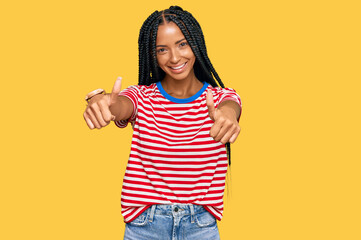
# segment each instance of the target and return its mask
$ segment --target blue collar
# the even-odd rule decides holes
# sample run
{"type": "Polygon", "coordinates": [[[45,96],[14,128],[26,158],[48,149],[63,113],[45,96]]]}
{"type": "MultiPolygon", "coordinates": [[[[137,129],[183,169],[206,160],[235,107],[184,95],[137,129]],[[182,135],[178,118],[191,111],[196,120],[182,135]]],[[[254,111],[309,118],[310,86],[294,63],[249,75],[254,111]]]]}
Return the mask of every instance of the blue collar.
{"type": "Polygon", "coordinates": [[[164,97],[169,100],[176,103],[188,103],[193,101],[197,99],[205,90],[208,87],[209,83],[205,82],[202,83],[204,84],[203,86],[196,94],[188,98],[180,99],[182,98],[176,98],[170,95],[166,92],[162,86],[160,81],[159,80],[156,84],[159,90],[164,97]]]}

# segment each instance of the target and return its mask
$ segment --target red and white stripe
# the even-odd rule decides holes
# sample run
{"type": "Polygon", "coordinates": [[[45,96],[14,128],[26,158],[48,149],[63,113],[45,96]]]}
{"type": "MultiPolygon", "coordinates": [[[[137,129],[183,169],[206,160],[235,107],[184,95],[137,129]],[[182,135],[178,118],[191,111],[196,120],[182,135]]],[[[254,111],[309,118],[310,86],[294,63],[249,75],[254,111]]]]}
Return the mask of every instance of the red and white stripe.
{"type": "Polygon", "coordinates": [[[145,210],[153,204],[191,203],[203,206],[220,221],[223,211],[223,199],[228,162],[225,147],[222,143],[214,141],[209,132],[214,122],[209,118],[206,102],[206,95],[207,89],[212,89],[216,108],[222,101],[231,100],[236,101],[241,107],[241,101],[235,90],[228,88],[214,88],[210,85],[197,99],[188,103],[175,103],[163,97],[156,84],[148,86],[139,85],[131,86],[124,90],[119,94],[129,98],[133,102],[134,110],[131,118],[126,121],[115,121],[116,126],[123,128],[131,121],[134,129],[130,154],[123,182],[121,198],[122,214],[125,222],[130,222],[145,210]]]}

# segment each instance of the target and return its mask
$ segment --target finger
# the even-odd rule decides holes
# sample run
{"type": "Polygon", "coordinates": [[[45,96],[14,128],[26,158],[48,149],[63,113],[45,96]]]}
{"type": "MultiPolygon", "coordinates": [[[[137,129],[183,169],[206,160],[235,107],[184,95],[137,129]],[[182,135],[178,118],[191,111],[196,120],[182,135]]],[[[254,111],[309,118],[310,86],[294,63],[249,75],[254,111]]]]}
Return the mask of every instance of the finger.
{"type": "Polygon", "coordinates": [[[215,121],[215,109],[216,111],[214,104],[213,95],[211,90],[209,89],[207,92],[206,99],[206,103],[208,110],[209,115],[212,120],[215,121]]]}
{"type": "Polygon", "coordinates": [[[229,140],[230,143],[234,143],[236,140],[238,136],[241,131],[241,127],[240,129],[239,125],[236,131],[236,134],[235,132],[229,140]]]}
{"type": "Polygon", "coordinates": [[[228,130],[230,131],[225,132],[223,136],[222,138],[221,136],[220,142],[223,144],[225,144],[231,140],[229,139],[233,136],[234,132],[235,131],[228,130]]]}
{"type": "Polygon", "coordinates": [[[229,140],[230,143],[234,143],[236,140],[240,132],[241,131],[237,131],[237,132],[233,134],[231,138],[229,140]]]}
{"type": "Polygon", "coordinates": [[[102,127],[106,126],[108,124],[105,121],[103,117],[99,106],[98,103],[95,103],[91,105],[91,108],[92,112],[94,115],[98,123],[102,127]]]}
{"type": "Polygon", "coordinates": [[[107,101],[99,101],[98,104],[103,117],[104,121],[108,123],[115,118],[111,113],[109,109],[109,107],[107,103],[105,102],[107,101]]]}
{"type": "Polygon", "coordinates": [[[214,138],[215,141],[221,141],[222,137],[223,139],[227,134],[229,135],[227,140],[232,136],[229,134],[233,133],[230,131],[232,131],[231,126],[227,125],[223,125],[218,133],[214,138]],[[229,133],[230,132],[232,133],[229,133]]]}
{"type": "Polygon", "coordinates": [[[93,113],[93,111],[88,107],[86,111],[86,113],[91,122],[92,122],[93,126],[94,126],[99,129],[101,128],[101,127],[93,113]]]}
{"type": "Polygon", "coordinates": [[[214,139],[215,139],[216,135],[217,137],[222,127],[222,124],[218,122],[214,122],[216,123],[211,127],[210,134],[210,136],[214,139]]]}
{"type": "Polygon", "coordinates": [[[116,101],[121,90],[121,82],[122,78],[120,77],[118,77],[113,86],[112,92],[110,96],[110,104],[112,104],[116,101]]]}
{"type": "Polygon", "coordinates": [[[94,129],[94,126],[89,117],[87,113],[85,111],[83,115],[83,116],[87,124],[90,129],[94,129]]]}

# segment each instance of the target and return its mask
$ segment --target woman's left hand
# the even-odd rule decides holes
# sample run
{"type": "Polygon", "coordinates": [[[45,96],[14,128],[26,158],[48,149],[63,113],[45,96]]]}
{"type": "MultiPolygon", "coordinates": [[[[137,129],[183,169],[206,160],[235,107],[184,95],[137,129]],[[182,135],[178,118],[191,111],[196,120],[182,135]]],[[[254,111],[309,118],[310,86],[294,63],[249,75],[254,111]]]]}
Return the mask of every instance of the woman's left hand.
{"type": "Polygon", "coordinates": [[[214,122],[213,126],[212,126],[210,131],[210,135],[215,141],[219,141],[223,144],[226,144],[227,142],[234,143],[237,138],[239,134],[241,129],[239,125],[237,120],[240,116],[241,110],[238,104],[234,101],[230,100],[222,102],[216,109],[214,103],[212,91],[208,90],[206,98],[206,103],[208,108],[208,112],[210,117],[214,122]]]}

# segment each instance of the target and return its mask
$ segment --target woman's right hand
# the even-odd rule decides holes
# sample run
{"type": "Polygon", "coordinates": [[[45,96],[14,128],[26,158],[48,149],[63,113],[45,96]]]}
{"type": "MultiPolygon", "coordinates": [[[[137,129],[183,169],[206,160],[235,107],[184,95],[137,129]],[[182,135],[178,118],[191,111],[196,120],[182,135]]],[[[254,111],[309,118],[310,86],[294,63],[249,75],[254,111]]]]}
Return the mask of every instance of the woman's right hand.
{"type": "Polygon", "coordinates": [[[119,94],[121,90],[121,77],[118,77],[113,87],[112,93],[108,94],[98,94],[91,98],[85,110],[83,115],[86,122],[89,128],[92,129],[96,128],[99,129],[108,125],[110,122],[115,120],[120,112],[115,110],[120,108],[118,107],[113,107],[116,105],[121,104],[120,101],[119,94]]]}

